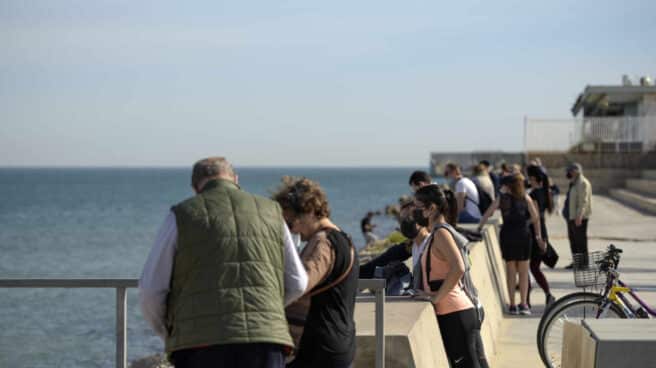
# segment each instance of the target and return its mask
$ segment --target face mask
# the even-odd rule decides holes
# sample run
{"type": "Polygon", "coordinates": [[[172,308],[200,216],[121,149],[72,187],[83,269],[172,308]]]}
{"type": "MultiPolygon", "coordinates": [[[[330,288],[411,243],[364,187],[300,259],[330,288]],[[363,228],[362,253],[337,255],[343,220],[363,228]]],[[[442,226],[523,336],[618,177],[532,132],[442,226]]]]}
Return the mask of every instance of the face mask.
{"type": "Polygon", "coordinates": [[[421,209],[415,209],[413,212],[413,216],[417,224],[423,227],[428,226],[429,223],[428,218],[423,215],[423,210],[421,209]]]}
{"type": "Polygon", "coordinates": [[[407,238],[409,239],[413,239],[418,235],[419,231],[417,228],[417,224],[415,220],[410,218],[403,218],[400,224],[400,230],[403,235],[407,238]]]}
{"type": "Polygon", "coordinates": [[[291,233],[292,240],[294,244],[295,247],[299,253],[301,252],[304,246],[304,244],[302,244],[301,235],[298,233],[291,233]]]}

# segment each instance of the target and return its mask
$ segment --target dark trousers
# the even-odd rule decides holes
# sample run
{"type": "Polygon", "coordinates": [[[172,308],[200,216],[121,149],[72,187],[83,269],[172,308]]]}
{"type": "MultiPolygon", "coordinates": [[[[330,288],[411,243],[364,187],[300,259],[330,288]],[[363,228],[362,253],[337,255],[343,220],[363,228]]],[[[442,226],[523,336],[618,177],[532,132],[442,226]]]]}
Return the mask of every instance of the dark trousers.
{"type": "Polygon", "coordinates": [[[585,255],[581,260],[583,264],[587,264],[587,255],[588,251],[587,240],[587,235],[588,219],[583,219],[581,226],[576,226],[575,221],[570,219],[567,224],[568,226],[568,234],[572,255],[579,253],[581,253],[585,255]]]}
{"type": "Polygon", "coordinates": [[[172,354],[172,359],[173,363],[176,368],[272,368],[284,368],[284,357],[282,347],[276,344],[260,343],[253,343],[249,344],[235,344],[215,345],[203,348],[188,349],[177,351],[172,354]]]}
{"type": "Polygon", "coordinates": [[[488,364],[486,359],[480,332],[480,325],[475,309],[469,309],[442,315],[437,315],[437,319],[444,347],[451,367],[456,368],[487,368],[488,364]]]}

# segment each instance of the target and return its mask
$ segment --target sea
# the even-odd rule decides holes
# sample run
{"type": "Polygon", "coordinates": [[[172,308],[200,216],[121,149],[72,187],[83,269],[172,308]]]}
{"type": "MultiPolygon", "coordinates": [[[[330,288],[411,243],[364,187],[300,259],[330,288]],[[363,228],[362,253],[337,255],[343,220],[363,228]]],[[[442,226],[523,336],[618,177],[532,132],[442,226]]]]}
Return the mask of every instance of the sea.
{"type": "MultiPolygon", "coordinates": [[[[190,168],[0,168],[0,278],[138,278],[157,232],[171,205],[193,195],[190,183],[190,168]]],[[[115,293],[113,289],[0,289],[0,367],[113,367],[115,352],[115,293]]],[[[278,187],[283,176],[303,176],[319,182],[327,193],[334,222],[351,235],[358,247],[365,243],[360,230],[360,221],[368,211],[382,211],[372,222],[378,225],[375,231],[382,237],[395,229],[395,221],[384,214],[385,205],[396,204],[400,195],[410,195],[407,179],[415,168],[237,168],[241,188],[252,193],[268,196],[278,187]]],[[[162,352],[163,344],[144,321],[138,307],[136,289],[128,291],[128,361],[162,352]]]]}

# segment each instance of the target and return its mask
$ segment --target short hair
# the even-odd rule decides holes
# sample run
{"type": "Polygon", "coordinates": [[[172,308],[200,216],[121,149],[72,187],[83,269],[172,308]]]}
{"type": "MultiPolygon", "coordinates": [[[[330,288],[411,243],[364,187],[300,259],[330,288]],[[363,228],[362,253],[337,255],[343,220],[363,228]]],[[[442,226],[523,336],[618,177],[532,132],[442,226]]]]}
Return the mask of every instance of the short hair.
{"type": "Polygon", "coordinates": [[[429,184],[433,181],[431,177],[427,172],[419,170],[417,170],[412,173],[409,179],[409,185],[419,185],[420,182],[423,182],[429,184]]]}
{"type": "Polygon", "coordinates": [[[486,166],[484,167],[489,168],[491,165],[489,161],[487,160],[482,160],[478,163],[481,165],[486,166]]]}
{"type": "Polygon", "coordinates": [[[481,164],[475,165],[474,164],[472,172],[473,170],[474,175],[482,175],[486,172],[485,171],[486,168],[484,164],[480,163],[481,164]]]}
{"type": "Polygon", "coordinates": [[[582,173],[583,169],[582,170],[582,165],[576,162],[572,162],[574,163],[571,163],[567,166],[567,170],[568,172],[575,171],[582,173]]]}
{"type": "Polygon", "coordinates": [[[289,176],[284,176],[281,180],[282,184],[272,196],[272,199],[279,203],[283,210],[292,210],[296,215],[313,214],[318,218],[330,217],[330,210],[326,194],[319,184],[319,183],[306,178],[297,178],[289,176]]]}
{"type": "Polygon", "coordinates": [[[193,166],[191,180],[192,186],[196,187],[198,183],[202,181],[203,179],[216,178],[223,175],[231,177],[235,176],[232,165],[223,157],[210,157],[197,161],[193,166]]]}
{"type": "Polygon", "coordinates": [[[455,172],[456,174],[461,175],[462,173],[460,166],[454,163],[451,162],[446,164],[445,168],[449,171],[455,172]]]}

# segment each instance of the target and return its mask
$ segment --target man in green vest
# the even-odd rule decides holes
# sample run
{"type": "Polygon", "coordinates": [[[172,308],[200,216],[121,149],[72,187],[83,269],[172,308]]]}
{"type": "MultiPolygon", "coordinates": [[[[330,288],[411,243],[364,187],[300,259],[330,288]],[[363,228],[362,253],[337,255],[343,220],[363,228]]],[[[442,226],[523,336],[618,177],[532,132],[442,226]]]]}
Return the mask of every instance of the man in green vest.
{"type": "Polygon", "coordinates": [[[165,343],[165,350],[175,367],[284,367],[284,350],[293,346],[283,308],[302,295],[307,285],[307,275],[299,258],[278,204],[271,200],[245,192],[238,185],[238,178],[229,162],[223,157],[211,157],[195,162],[190,183],[196,195],[172,207],[158,235],[146,262],[139,284],[139,300],[143,316],[165,343]]]}

